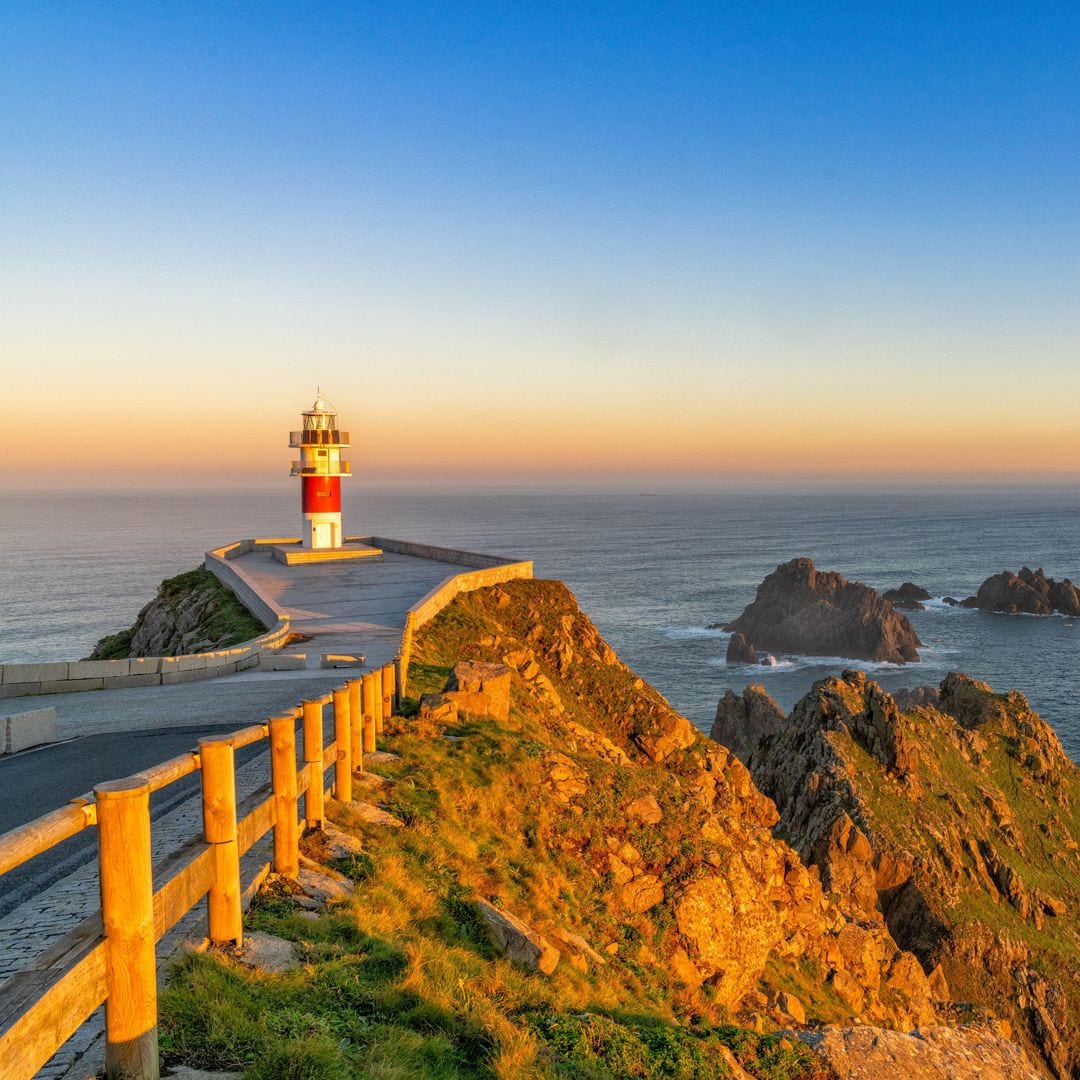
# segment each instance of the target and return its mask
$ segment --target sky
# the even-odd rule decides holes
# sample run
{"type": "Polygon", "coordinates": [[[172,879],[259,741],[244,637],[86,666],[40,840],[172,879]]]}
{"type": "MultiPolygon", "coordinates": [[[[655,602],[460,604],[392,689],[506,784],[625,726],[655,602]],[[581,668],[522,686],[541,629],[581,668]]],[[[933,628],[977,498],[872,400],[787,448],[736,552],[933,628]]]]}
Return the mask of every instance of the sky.
{"type": "Polygon", "coordinates": [[[528,3],[7,3],[0,5],[0,384],[7,415],[0,429],[0,487],[53,488],[288,483],[287,434],[320,386],[352,433],[354,473],[372,482],[833,479],[873,482],[1080,479],[1080,7],[1072,3],[528,3]]]}

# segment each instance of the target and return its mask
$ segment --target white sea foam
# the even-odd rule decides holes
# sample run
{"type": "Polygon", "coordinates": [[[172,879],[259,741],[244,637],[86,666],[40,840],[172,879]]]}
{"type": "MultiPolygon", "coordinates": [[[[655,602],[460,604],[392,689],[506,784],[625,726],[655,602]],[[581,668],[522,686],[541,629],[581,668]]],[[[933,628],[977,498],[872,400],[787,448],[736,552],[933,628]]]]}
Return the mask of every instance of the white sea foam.
{"type": "Polygon", "coordinates": [[[932,598],[922,601],[925,609],[936,613],[960,613],[964,614],[977,613],[977,609],[973,608],[965,608],[958,605],[947,604],[942,596],[937,598],[932,598]]]}
{"type": "Polygon", "coordinates": [[[715,628],[710,628],[699,626],[668,626],[661,628],[660,632],[667,638],[674,641],[707,639],[724,640],[732,636],[730,632],[715,628]]]}
{"type": "Polygon", "coordinates": [[[731,671],[750,672],[801,670],[818,668],[827,670],[844,669],[852,669],[867,672],[878,672],[910,669],[918,664],[902,664],[884,661],[879,662],[832,656],[809,656],[785,655],[771,657],[771,662],[760,663],[728,664],[723,657],[712,658],[707,661],[711,666],[724,667],[731,671]]]}

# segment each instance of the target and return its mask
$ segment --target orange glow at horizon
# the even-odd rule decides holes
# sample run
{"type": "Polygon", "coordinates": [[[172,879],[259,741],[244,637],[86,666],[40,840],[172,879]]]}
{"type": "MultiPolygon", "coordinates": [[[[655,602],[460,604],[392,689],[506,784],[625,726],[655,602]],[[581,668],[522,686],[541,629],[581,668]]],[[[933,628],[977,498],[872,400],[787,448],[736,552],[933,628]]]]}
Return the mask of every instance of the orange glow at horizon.
{"type": "MultiPolygon", "coordinates": [[[[1080,477],[1080,430],[1068,420],[1066,403],[1042,409],[1036,426],[1009,415],[973,411],[979,419],[966,421],[944,409],[894,417],[884,410],[855,410],[850,404],[786,403],[756,398],[718,410],[707,402],[656,401],[650,409],[624,401],[604,410],[595,403],[523,400],[505,388],[498,396],[472,398],[472,405],[435,400],[389,409],[341,398],[336,401],[342,428],[352,431],[351,457],[359,477],[455,476],[513,478],[586,475],[605,477],[662,476],[717,479],[728,477],[832,475],[838,477],[1080,477]]],[[[244,410],[184,407],[85,411],[70,407],[56,418],[56,437],[49,456],[8,432],[0,440],[0,486],[23,487],[28,476],[49,487],[123,484],[125,479],[166,487],[250,478],[266,481],[288,477],[288,434],[306,400],[284,408],[279,393],[270,407],[244,410]]]]}

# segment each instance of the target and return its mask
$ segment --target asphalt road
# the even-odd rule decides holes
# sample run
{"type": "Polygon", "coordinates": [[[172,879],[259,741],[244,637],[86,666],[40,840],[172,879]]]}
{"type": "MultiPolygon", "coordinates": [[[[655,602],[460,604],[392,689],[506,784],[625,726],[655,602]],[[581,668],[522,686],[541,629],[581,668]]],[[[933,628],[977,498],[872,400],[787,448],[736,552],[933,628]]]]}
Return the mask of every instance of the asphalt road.
{"type": "MultiPolygon", "coordinates": [[[[0,759],[0,832],[5,832],[52,810],[106,780],[124,777],[194,748],[200,738],[236,731],[236,723],[224,725],[161,729],[149,731],[96,734],[0,759]]],[[[0,877],[0,916],[97,856],[97,831],[89,828],[34,859],[0,877]]],[[[198,775],[194,775],[172,784],[151,796],[151,818],[157,818],[198,793],[198,775]]],[[[236,756],[238,767],[265,749],[265,743],[239,749],[236,756]]]]}

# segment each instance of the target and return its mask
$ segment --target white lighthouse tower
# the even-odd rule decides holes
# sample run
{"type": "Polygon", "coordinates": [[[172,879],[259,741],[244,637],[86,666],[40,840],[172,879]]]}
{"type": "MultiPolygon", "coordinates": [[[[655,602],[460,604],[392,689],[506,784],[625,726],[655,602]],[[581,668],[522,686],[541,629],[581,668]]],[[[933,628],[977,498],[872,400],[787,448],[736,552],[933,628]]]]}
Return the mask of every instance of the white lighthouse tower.
{"type": "Polygon", "coordinates": [[[300,459],[292,461],[291,476],[300,476],[303,525],[302,546],[307,549],[320,550],[341,548],[342,540],[340,477],[352,475],[350,462],[342,459],[341,451],[350,446],[349,433],[339,430],[336,409],[320,395],[316,397],[312,407],[301,414],[301,430],[290,432],[290,447],[300,449],[300,459]]]}

